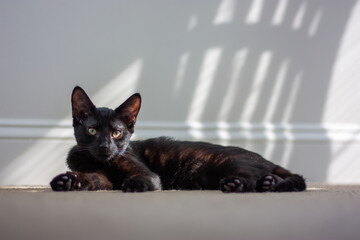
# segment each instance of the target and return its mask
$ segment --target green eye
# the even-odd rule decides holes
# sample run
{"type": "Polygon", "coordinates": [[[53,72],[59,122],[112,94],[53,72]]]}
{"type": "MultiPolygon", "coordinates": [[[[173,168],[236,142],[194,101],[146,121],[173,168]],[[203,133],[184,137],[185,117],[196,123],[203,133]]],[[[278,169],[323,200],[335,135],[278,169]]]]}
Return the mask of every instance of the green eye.
{"type": "Polygon", "coordinates": [[[98,132],[93,128],[89,128],[88,131],[90,134],[90,135],[94,135],[98,132]]]}
{"type": "Polygon", "coordinates": [[[121,137],[122,133],[120,130],[117,130],[113,132],[112,135],[113,138],[117,138],[121,137]]]}

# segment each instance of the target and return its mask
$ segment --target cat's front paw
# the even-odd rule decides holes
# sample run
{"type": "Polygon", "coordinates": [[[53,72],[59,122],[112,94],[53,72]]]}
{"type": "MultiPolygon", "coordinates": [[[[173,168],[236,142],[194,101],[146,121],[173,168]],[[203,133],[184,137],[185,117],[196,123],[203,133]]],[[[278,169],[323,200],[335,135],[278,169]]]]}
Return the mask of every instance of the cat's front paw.
{"type": "Polygon", "coordinates": [[[136,177],[134,178],[130,178],[124,181],[121,188],[123,192],[139,192],[152,191],[156,190],[155,187],[152,182],[145,178],[140,177],[136,177]]]}
{"type": "Polygon", "coordinates": [[[230,176],[232,177],[227,177],[220,180],[219,186],[221,191],[225,193],[229,193],[234,192],[238,193],[247,191],[247,184],[246,180],[240,177],[234,176],[230,176]]]}
{"type": "Polygon", "coordinates": [[[55,177],[50,183],[51,188],[55,191],[69,191],[80,190],[82,189],[82,185],[79,179],[79,177],[77,173],[71,172],[66,172],[55,177]]]}

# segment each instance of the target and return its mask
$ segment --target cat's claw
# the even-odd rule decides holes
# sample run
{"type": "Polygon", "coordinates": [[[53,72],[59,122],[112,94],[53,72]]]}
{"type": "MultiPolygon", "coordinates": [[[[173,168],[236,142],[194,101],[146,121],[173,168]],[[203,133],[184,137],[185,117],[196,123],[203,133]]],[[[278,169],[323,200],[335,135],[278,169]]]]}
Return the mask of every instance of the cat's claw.
{"type": "Polygon", "coordinates": [[[237,192],[237,193],[246,191],[246,181],[243,179],[239,177],[234,176],[232,177],[223,178],[220,182],[220,190],[224,192],[225,193],[237,192]]]}
{"type": "Polygon", "coordinates": [[[70,172],[66,172],[55,177],[50,183],[51,188],[55,191],[67,191],[80,190],[82,189],[82,185],[78,178],[78,175],[74,173],[70,172]]]}

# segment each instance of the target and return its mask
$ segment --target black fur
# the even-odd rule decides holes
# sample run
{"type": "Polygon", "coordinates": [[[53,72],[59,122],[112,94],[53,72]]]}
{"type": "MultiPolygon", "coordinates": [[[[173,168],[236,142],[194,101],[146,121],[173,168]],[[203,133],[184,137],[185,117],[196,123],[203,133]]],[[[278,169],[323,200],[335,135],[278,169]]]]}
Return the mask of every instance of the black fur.
{"type": "Polygon", "coordinates": [[[72,171],[61,174],[55,177],[50,184],[54,191],[89,190],[121,190],[127,192],[139,192],[166,189],[219,189],[224,192],[231,192],[302,191],[306,189],[306,185],[302,176],[294,174],[287,170],[266,160],[258,154],[238,147],[226,147],[203,142],[178,141],[165,137],[156,138],[140,141],[129,141],[134,130],[134,126],[141,104],[141,98],[139,94],[134,94],[114,111],[108,108],[96,108],[82,88],[76,87],[72,94],[73,123],[77,145],[70,150],[67,160],[67,164],[72,171]]]}

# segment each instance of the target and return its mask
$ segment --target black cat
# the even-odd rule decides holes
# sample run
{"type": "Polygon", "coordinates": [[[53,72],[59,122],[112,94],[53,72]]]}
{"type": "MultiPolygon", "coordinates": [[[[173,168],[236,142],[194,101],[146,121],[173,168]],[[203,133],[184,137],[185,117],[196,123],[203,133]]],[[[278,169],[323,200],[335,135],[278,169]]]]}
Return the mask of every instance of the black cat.
{"type": "Polygon", "coordinates": [[[224,192],[231,192],[302,191],[306,189],[306,185],[302,176],[292,173],[285,169],[266,160],[257,154],[238,147],[228,147],[202,142],[176,141],[170,138],[162,137],[139,141],[129,141],[134,131],[134,127],[141,104],[141,98],[139,94],[134,94],[115,110],[107,108],[96,108],[82,88],[76,87],[72,94],[72,104],[73,124],[77,145],[70,150],[67,159],[67,164],[72,171],[61,174],[55,177],[50,184],[54,191],[89,190],[116,190],[120,189],[125,192],[139,192],[166,189],[219,189],[224,192]]]}

